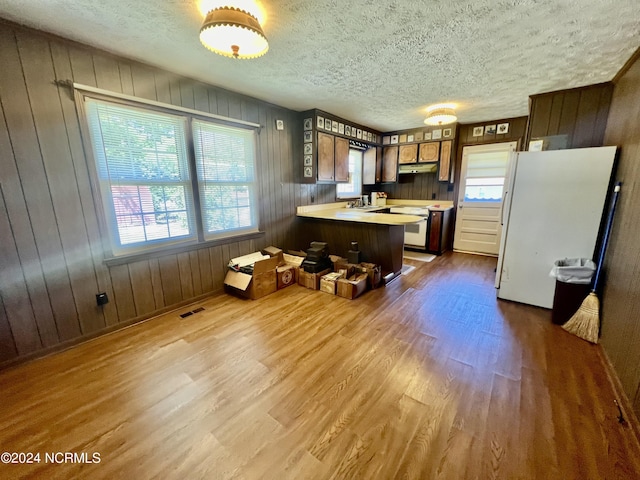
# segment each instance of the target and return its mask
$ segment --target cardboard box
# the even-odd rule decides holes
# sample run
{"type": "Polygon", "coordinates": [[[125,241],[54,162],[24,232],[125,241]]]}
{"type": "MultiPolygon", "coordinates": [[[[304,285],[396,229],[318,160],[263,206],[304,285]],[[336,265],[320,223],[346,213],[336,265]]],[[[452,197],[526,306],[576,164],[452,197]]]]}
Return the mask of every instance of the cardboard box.
{"type": "Polygon", "coordinates": [[[344,273],[344,278],[348,278],[352,276],[357,273],[363,273],[356,270],[359,266],[355,264],[349,264],[346,259],[342,259],[344,260],[334,263],[334,271],[344,273]]]}
{"type": "Polygon", "coordinates": [[[369,288],[372,289],[378,288],[381,284],[382,280],[381,267],[382,266],[371,263],[360,263],[360,267],[366,272],[368,276],[369,288]]]}
{"type": "Polygon", "coordinates": [[[299,283],[299,271],[302,263],[306,257],[283,253],[284,261],[286,265],[290,265],[294,267],[294,274],[295,278],[294,283],[299,283]]]}
{"type": "Polygon", "coordinates": [[[368,275],[363,273],[352,276],[348,279],[341,278],[337,282],[337,295],[349,299],[354,299],[366,291],[368,283],[368,275]]]}
{"type": "Polygon", "coordinates": [[[296,283],[296,273],[297,267],[290,265],[285,264],[276,268],[277,285],[277,289],[281,289],[296,283]]]}
{"type": "Polygon", "coordinates": [[[273,246],[269,246],[262,250],[262,254],[263,253],[270,256],[271,257],[277,256],[283,253],[282,249],[273,246]]]}
{"type": "Polygon", "coordinates": [[[243,266],[254,264],[253,273],[249,274],[238,271],[228,270],[224,282],[224,287],[226,292],[245,298],[256,299],[260,298],[276,291],[277,287],[276,268],[281,260],[281,256],[271,257],[264,256],[259,252],[235,258],[231,260],[230,265],[243,266]]]}
{"type": "Polygon", "coordinates": [[[331,269],[327,269],[323,271],[316,273],[310,273],[306,272],[302,269],[299,269],[299,277],[298,284],[307,288],[314,290],[318,290],[320,285],[320,281],[321,277],[331,272],[331,269]]]}
{"type": "Polygon", "coordinates": [[[329,294],[336,295],[337,280],[343,277],[343,274],[337,272],[333,272],[325,275],[320,279],[320,290],[326,293],[331,293],[329,294]]]}

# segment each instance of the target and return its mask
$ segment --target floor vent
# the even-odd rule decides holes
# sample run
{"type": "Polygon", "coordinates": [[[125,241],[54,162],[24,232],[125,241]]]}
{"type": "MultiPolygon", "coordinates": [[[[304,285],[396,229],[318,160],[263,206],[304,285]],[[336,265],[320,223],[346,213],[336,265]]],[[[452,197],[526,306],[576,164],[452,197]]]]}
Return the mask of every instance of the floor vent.
{"type": "Polygon", "coordinates": [[[182,318],[185,318],[194,314],[205,310],[205,308],[204,307],[200,307],[193,310],[194,311],[189,311],[182,314],[180,314],[181,319],[182,318]]]}

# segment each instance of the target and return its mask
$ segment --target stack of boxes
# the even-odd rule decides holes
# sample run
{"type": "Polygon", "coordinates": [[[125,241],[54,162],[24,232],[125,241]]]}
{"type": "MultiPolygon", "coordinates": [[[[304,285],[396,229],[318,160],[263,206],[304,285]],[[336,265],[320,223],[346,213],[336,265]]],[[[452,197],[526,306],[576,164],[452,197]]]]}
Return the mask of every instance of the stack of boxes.
{"type": "Polygon", "coordinates": [[[233,259],[229,263],[229,269],[225,278],[225,291],[247,298],[256,299],[296,283],[307,288],[324,292],[353,300],[369,289],[374,289],[381,285],[381,269],[379,265],[364,262],[352,263],[353,254],[350,259],[329,255],[327,243],[322,242],[312,242],[310,247],[306,252],[299,255],[284,254],[280,248],[268,247],[261,251],[233,259]]]}

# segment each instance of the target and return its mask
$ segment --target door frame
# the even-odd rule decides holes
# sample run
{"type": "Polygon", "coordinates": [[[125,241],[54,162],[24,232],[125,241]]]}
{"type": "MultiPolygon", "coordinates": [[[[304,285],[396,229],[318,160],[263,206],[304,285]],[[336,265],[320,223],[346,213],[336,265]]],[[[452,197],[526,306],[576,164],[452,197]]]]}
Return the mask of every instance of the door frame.
{"type": "MultiPolygon", "coordinates": [[[[469,150],[473,150],[475,153],[479,153],[495,151],[510,151],[510,156],[505,174],[505,180],[502,197],[499,208],[503,209],[514,156],[518,152],[519,141],[514,140],[512,141],[465,145],[462,148],[460,168],[460,173],[458,183],[457,198],[455,199],[456,209],[453,244],[455,243],[456,237],[462,217],[459,213],[462,208],[464,203],[460,198],[464,198],[466,182],[462,181],[466,179],[467,161],[465,150],[468,155],[469,150]]],[[[454,251],[489,256],[498,256],[498,254],[494,255],[486,253],[454,249],[454,251]]],[[[498,236],[500,242],[502,241],[500,233],[498,236]]],[[[500,222],[503,222],[501,217],[500,222]]]]}

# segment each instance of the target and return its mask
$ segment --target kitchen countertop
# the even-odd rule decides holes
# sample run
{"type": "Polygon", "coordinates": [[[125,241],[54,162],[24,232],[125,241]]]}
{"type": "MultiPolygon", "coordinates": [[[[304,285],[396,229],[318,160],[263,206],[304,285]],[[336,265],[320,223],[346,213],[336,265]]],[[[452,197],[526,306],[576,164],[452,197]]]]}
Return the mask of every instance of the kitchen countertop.
{"type": "Polygon", "coordinates": [[[449,210],[453,208],[453,201],[421,200],[414,200],[392,199],[387,199],[386,207],[428,207],[432,211],[444,211],[449,210]]]}
{"type": "Polygon", "coordinates": [[[384,206],[371,208],[346,208],[347,202],[336,202],[336,203],[305,206],[297,207],[297,216],[301,217],[352,222],[368,223],[384,225],[402,225],[416,223],[425,219],[419,216],[413,215],[378,213],[370,210],[389,208],[384,206]]]}

